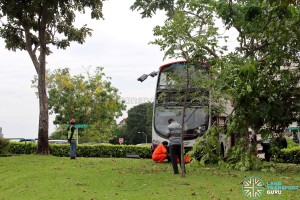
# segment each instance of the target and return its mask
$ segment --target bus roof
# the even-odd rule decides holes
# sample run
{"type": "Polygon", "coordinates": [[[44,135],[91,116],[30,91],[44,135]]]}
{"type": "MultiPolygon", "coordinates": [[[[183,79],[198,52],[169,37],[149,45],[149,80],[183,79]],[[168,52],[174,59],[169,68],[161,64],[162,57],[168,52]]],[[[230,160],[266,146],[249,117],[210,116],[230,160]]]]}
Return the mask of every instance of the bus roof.
{"type": "Polygon", "coordinates": [[[177,61],[165,64],[159,67],[161,68],[158,69],[162,70],[163,68],[172,64],[182,63],[183,62],[188,62],[185,60],[181,60],[183,61],[177,61]]]}
{"type": "MultiPolygon", "coordinates": [[[[181,63],[189,62],[186,60],[182,60],[180,61],[176,61],[165,64],[159,67],[159,70],[161,70],[167,66],[174,64],[181,63]]],[[[204,64],[208,67],[210,66],[206,63],[204,62],[199,62],[200,64],[204,64]]]]}

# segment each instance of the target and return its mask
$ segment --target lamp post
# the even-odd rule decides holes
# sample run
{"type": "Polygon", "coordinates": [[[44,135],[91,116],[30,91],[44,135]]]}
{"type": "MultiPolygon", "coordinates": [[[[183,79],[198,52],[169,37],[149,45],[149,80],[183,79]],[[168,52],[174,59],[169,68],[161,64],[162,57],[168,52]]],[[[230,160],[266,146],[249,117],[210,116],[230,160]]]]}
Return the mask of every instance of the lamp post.
{"type": "Polygon", "coordinates": [[[154,77],[159,73],[155,71],[154,71],[149,74],[144,74],[136,80],[142,82],[147,79],[148,76],[154,77]]]}
{"type": "Polygon", "coordinates": [[[146,142],[147,144],[147,134],[144,132],[139,132],[137,133],[145,134],[146,142]]]}

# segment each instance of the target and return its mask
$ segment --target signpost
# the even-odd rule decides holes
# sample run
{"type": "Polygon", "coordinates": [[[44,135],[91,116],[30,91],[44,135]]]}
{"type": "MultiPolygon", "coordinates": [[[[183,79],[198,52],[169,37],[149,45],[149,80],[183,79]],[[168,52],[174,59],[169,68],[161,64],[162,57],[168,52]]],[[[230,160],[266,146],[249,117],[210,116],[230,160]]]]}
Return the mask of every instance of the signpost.
{"type": "Polygon", "coordinates": [[[124,139],[123,138],[119,138],[119,143],[122,144],[124,143],[124,139]]]}
{"type": "MultiPolygon", "coordinates": [[[[80,129],[88,128],[88,125],[86,124],[75,124],[75,128],[80,129]]],[[[69,124],[65,125],[67,126],[67,128],[71,125],[69,124]]]]}
{"type": "Polygon", "coordinates": [[[78,144],[78,135],[79,129],[83,129],[88,128],[88,125],[86,124],[75,124],[76,131],[77,137],[76,141],[77,139],[77,146],[78,144]]]}
{"type": "Polygon", "coordinates": [[[86,124],[75,124],[75,127],[79,129],[83,128],[81,129],[85,128],[88,128],[88,125],[86,124]]]}

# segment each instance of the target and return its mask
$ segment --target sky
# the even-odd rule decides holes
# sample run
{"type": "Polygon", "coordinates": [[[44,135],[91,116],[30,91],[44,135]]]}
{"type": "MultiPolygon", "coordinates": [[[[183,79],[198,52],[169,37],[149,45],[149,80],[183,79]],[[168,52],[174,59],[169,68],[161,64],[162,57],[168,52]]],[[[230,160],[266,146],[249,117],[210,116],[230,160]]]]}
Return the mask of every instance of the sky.
{"type": "MultiPolygon", "coordinates": [[[[141,19],[140,14],[136,11],[132,11],[128,8],[133,4],[134,0],[111,0],[104,1],[103,12],[105,20],[91,20],[88,15],[78,17],[76,21],[79,25],[86,24],[93,29],[93,36],[87,38],[85,43],[81,45],[73,42],[70,47],[65,50],[59,50],[52,48],[53,54],[47,57],[47,69],[54,70],[58,68],[70,68],[72,74],[84,73],[90,65],[93,69],[98,66],[102,66],[107,76],[112,78],[111,81],[114,87],[118,89],[121,97],[125,100],[128,109],[136,105],[153,100],[154,96],[156,78],[149,78],[142,83],[137,81],[138,77],[145,73],[147,74],[153,71],[157,71],[160,66],[172,60],[163,60],[164,53],[160,51],[158,46],[147,44],[154,39],[152,30],[157,25],[162,25],[165,17],[161,14],[149,19],[141,19]]],[[[30,86],[36,72],[27,51],[8,51],[2,38],[0,38],[0,95],[0,126],[5,138],[38,138],[39,106],[38,99],[35,94],[36,90],[30,86]]],[[[49,136],[55,129],[53,122],[54,116],[50,116],[49,125],[49,136]]],[[[123,117],[127,117],[125,111],[123,117]]]]}

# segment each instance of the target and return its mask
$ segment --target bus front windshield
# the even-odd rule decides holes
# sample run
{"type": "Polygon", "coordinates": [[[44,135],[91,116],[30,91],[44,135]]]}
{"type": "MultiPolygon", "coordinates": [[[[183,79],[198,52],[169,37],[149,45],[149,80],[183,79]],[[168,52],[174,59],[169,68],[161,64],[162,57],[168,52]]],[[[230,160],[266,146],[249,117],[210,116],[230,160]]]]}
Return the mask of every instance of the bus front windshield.
{"type": "Polygon", "coordinates": [[[165,136],[168,125],[168,121],[171,117],[180,124],[182,125],[183,109],[183,102],[186,102],[186,109],[184,115],[184,139],[187,140],[196,138],[206,130],[208,125],[208,113],[207,115],[208,105],[207,101],[208,97],[208,93],[203,83],[207,80],[207,67],[200,64],[197,66],[192,65],[188,67],[186,62],[178,62],[165,66],[160,70],[158,79],[154,112],[154,132],[161,137],[166,138],[165,136]],[[188,93],[186,96],[184,90],[185,92],[186,81],[189,80],[188,93]],[[186,97],[182,98],[185,95],[186,97]]]}
{"type": "MultiPolygon", "coordinates": [[[[184,138],[185,140],[198,138],[197,137],[204,131],[202,130],[207,128],[207,116],[206,112],[207,112],[206,108],[196,107],[188,107],[185,112],[184,121],[184,134],[185,132],[184,138]]],[[[168,121],[171,117],[172,118],[180,124],[182,124],[183,111],[182,107],[169,107],[157,106],[155,109],[155,114],[154,121],[155,127],[154,127],[157,134],[165,138],[165,136],[169,123],[168,125],[168,121]]]]}
{"type": "Polygon", "coordinates": [[[160,72],[159,75],[157,89],[169,89],[181,87],[185,87],[187,78],[188,76],[189,82],[189,86],[190,88],[197,87],[197,85],[201,84],[201,80],[203,81],[207,80],[207,70],[206,72],[207,67],[204,65],[199,64],[198,66],[190,65],[192,66],[187,67],[187,64],[184,62],[180,62],[178,63],[172,64],[163,68],[160,72]],[[198,78],[201,77],[200,79],[198,78]]]}

